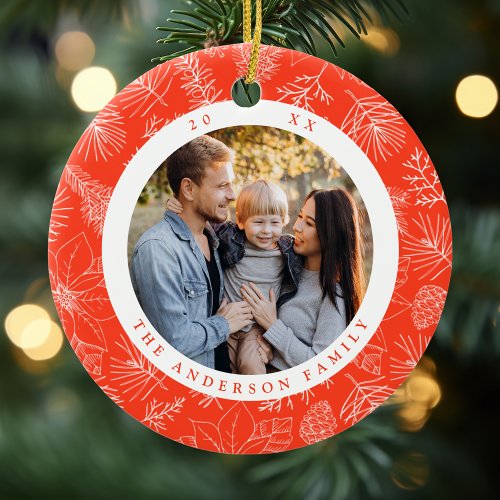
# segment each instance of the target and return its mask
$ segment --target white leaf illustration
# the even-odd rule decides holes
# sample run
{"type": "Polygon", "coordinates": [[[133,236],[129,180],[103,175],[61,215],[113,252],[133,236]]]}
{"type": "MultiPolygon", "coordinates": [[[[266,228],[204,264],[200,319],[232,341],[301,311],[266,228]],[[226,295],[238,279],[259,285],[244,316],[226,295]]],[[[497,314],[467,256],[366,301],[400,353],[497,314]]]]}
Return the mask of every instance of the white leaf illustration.
{"type": "Polygon", "coordinates": [[[430,341],[430,338],[419,334],[415,341],[411,336],[404,337],[400,334],[401,341],[395,343],[403,352],[402,356],[398,358],[391,356],[391,362],[390,366],[391,370],[391,380],[402,380],[406,379],[416,366],[422,356],[430,341]]]}
{"type": "Polygon", "coordinates": [[[133,400],[142,394],[141,400],[145,400],[150,393],[157,387],[167,390],[163,383],[166,377],[166,375],[154,366],[131,342],[121,335],[122,342],[116,344],[121,348],[125,355],[125,359],[120,359],[112,356],[111,371],[113,375],[113,381],[117,382],[123,389],[123,393],[131,393],[129,400],[133,400]]]}
{"type": "Polygon", "coordinates": [[[403,119],[395,109],[378,95],[358,98],[349,90],[344,91],[353,98],[354,104],[346,116],[341,126],[341,130],[357,143],[360,148],[368,155],[373,155],[376,161],[380,157],[384,160],[394,152],[400,151],[405,142],[405,132],[403,128],[403,119]]]}
{"type": "Polygon", "coordinates": [[[181,79],[184,83],[180,87],[186,91],[186,95],[190,97],[191,105],[189,109],[194,109],[214,103],[222,92],[222,90],[217,91],[214,84],[217,80],[213,76],[213,71],[205,65],[200,63],[199,57],[192,53],[178,58],[175,66],[177,69],[175,74],[181,74],[181,79]]]}
{"type": "Polygon", "coordinates": [[[320,102],[324,102],[328,105],[333,99],[333,97],[325,91],[320,81],[322,76],[329,63],[325,63],[318,75],[303,75],[295,78],[294,82],[277,89],[279,94],[283,95],[277,101],[283,101],[290,102],[295,106],[303,108],[308,111],[314,112],[312,105],[312,101],[319,98],[320,102]]]}
{"type": "Polygon", "coordinates": [[[102,235],[105,218],[112,192],[112,188],[101,184],[93,178],[78,165],[67,165],[63,174],[66,181],[70,187],[81,199],[81,205],[80,209],[85,223],[94,230],[95,234],[102,235]]]}
{"type": "Polygon", "coordinates": [[[415,193],[417,199],[415,204],[419,205],[432,207],[436,203],[441,202],[446,203],[445,199],[437,173],[431,165],[429,156],[424,154],[415,147],[415,152],[407,162],[402,165],[411,171],[408,175],[403,176],[403,179],[409,182],[411,187],[407,190],[411,193],[415,193]]]}
{"type": "Polygon", "coordinates": [[[379,385],[376,383],[385,378],[382,376],[368,381],[356,382],[350,374],[344,375],[349,378],[353,383],[355,387],[351,392],[345,402],[341,410],[340,417],[344,419],[344,422],[353,424],[367,416],[385,401],[385,400],[393,391],[386,385],[379,385]]]}
{"type": "Polygon", "coordinates": [[[432,280],[436,279],[437,277],[451,267],[451,256],[452,246],[450,221],[438,214],[434,224],[429,215],[424,216],[419,212],[419,220],[413,219],[420,231],[420,233],[407,234],[403,241],[402,248],[404,252],[403,256],[411,259],[413,263],[418,265],[414,269],[418,271],[422,270],[426,271],[418,278],[423,279],[430,275],[432,280]]]}
{"type": "Polygon", "coordinates": [[[166,107],[168,105],[164,98],[170,87],[172,78],[166,84],[165,82],[171,66],[160,65],[144,74],[138,78],[124,89],[121,93],[123,106],[123,110],[132,109],[131,117],[138,115],[142,117],[146,116],[153,106],[158,103],[166,107]]]}
{"type": "Polygon", "coordinates": [[[123,119],[119,112],[115,110],[116,106],[110,103],[95,117],[87,128],[82,136],[81,142],[78,150],[78,154],[85,150],[85,161],[92,151],[96,162],[100,159],[104,160],[116,153],[120,153],[125,145],[126,132],[125,132],[123,119]]]}
{"type": "Polygon", "coordinates": [[[396,220],[399,233],[403,234],[407,234],[408,228],[408,223],[404,215],[405,208],[409,207],[409,202],[410,194],[407,192],[397,187],[388,187],[387,189],[391,202],[394,212],[396,220]]]}
{"type": "Polygon", "coordinates": [[[55,197],[51,217],[49,229],[49,242],[53,242],[56,241],[63,228],[67,227],[67,221],[70,217],[69,212],[74,208],[66,206],[70,196],[66,193],[67,189],[65,186],[62,190],[58,191],[55,197]]]}
{"type": "Polygon", "coordinates": [[[155,398],[146,405],[146,414],[142,421],[145,425],[146,424],[158,432],[161,430],[165,432],[166,428],[165,418],[173,422],[175,414],[179,414],[183,406],[185,399],[184,397],[178,398],[176,396],[174,402],[157,402],[155,398]]]}

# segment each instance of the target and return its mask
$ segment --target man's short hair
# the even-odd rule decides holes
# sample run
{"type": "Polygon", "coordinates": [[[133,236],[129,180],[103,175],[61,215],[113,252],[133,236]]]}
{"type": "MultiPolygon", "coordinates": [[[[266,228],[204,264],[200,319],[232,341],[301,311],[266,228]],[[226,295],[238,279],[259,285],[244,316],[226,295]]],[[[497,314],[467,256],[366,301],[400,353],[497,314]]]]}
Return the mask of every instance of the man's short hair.
{"type": "Polygon", "coordinates": [[[205,169],[215,162],[226,163],[232,161],[234,155],[232,150],[222,142],[207,135],[203,135],[193,140],[182,146],[166,159],[167,171],[167,177],[173,193],[177,196],[179,193],[182,179],[187,178],[191,179],[194,183],[200,186],[205,174],[205,169]]]}

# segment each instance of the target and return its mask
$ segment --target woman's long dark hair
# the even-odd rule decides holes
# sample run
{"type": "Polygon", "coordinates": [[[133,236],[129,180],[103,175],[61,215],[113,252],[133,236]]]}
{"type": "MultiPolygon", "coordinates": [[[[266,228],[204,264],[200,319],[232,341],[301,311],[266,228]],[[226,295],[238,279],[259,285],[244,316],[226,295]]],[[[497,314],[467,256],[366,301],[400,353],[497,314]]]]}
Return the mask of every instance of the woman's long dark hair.
{"type": "Polygon", "coordinates": [[[352,321],[362,301],[365,290],[365,279],[362,258],[360,228],[360,215],[356,203],[350,194],[341,188],[336,188],[327,190],[314,190],[308,194],[306,201],[312,197],[315,201],[315,222],[321,248],[321,264],[319,277],[324,298],[327,294],[338,311],[336,285],[339,283],[344,301],[347,325],[352,321]]]}

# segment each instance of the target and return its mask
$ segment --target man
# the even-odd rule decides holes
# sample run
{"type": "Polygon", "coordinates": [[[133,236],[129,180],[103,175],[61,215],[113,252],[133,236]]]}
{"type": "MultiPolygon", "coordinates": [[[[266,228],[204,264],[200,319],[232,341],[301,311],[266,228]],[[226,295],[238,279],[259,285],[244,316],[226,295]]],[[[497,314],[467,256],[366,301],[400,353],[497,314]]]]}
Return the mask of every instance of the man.
{"type": "Polygon", "coordinates": [[[202,136],[181,147],[167,159],[167,176],[172,190],[183,206],[183,213],[179,215],[167,211],[163,220],[145,232],[139,240],[133,252],[131,272],[133,286],[139,301],[146,315],[158,332],[178,351],[200,364],[223,371],[230,371],[228,359],[226,341],[229,335],[250,324],[252,317],[250,306],[244,301],[227,304],[225,300],[221,303],[223,292],[223,277],[217,248],[219,243],[215,233],[207,222],[220,223],[226,221],[229,203],[236,198],[231,184],[234,177],[232,166],[232,151],[221,142],[208,136],[202,136]]]}

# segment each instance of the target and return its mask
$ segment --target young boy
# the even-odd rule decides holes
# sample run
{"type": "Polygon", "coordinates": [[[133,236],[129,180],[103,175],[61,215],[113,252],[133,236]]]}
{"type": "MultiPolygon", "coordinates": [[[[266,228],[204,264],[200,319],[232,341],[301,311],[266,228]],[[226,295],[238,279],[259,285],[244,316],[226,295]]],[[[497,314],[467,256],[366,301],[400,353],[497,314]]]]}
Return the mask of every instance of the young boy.
{"type": "MultiPolygon", "coordinates": [[[[254,282],[268,298],[270,289],[274,288],[278,307],[288,300],[296,293],[298,278],[302,268],[302,261],[293,251],[293,238],[289,235],[282,235],[283,226],[288,222],[288,205],[286,195],[281,188],[265,180],[259,180],[244,187],[236,201],[236,223],[226,222],[214,227],[220,241],[219,252],[224,272],[224,286],[225,296],[229,302],[242,301],[240,290],[242,283],[254,282]]],[[[240,374],[265,374],[267,363],[273,358],[271,345],[262,337],[263,329],[256,322],[231,335],[227,340],[232,372],[240,374]]],[[[167,202],[167,208],[179,214],[182,208],[177,200],[172,198],[167,202]]]]}

